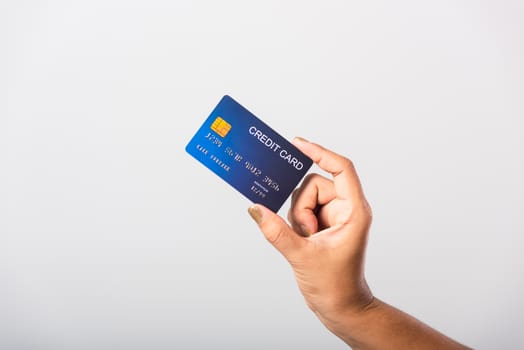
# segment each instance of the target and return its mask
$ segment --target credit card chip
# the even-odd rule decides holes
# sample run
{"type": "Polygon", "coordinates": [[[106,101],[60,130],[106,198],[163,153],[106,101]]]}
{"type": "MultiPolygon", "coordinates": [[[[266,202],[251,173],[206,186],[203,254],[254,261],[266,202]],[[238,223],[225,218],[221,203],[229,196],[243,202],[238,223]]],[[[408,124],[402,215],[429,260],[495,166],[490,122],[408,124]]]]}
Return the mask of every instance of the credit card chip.
{"type": "Polygon", "coordinates": [[[222,118],[219,115],[212,124],[210,128],[222,137],[224,137],[228,134],[231,129],[232,126],[222,118]]]}

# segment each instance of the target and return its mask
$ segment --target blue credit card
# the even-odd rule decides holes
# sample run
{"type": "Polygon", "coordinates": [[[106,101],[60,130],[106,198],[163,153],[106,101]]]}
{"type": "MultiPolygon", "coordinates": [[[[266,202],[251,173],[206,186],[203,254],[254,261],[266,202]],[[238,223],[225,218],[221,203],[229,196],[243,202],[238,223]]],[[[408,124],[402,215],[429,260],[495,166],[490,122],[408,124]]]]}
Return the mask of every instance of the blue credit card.
{"type": "Polygon", "coordinates": [[[278,211],[312,165],[312,160],[232,98],[226,95],[220,101],[186,147],[187,152],[253,202],[262,204],[275,212],[278,211]]]}

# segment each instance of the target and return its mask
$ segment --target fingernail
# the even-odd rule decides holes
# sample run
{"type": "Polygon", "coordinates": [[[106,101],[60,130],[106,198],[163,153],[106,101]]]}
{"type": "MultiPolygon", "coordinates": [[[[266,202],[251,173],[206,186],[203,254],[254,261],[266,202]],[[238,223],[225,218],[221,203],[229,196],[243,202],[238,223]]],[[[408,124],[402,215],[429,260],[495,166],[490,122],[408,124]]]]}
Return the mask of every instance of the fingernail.
{"type": "Polygon", "coordinates": [[[248,212],[253,219],[259,225],[262,219],[262,213],[259,208],[255,205],[252,206],[248,208],[248,212]]]}
{"type": "Polygon", "coordinates": [[[301,137],[297,137],[299,136],[295,137],[295,139],[301,141],[301,142],[305,142],[309,143],[309,141],[301,137]]]}

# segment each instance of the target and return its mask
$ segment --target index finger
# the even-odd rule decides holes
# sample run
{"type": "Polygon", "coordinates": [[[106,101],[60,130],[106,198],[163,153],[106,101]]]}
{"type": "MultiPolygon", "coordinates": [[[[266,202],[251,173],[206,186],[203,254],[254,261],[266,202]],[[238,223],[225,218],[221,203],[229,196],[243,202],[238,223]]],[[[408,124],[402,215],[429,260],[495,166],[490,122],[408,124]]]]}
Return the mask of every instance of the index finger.
{"type": "Polygon", "coordinates": [[[363,192],[361,186],[358,176],[351,160],[327,149],[319,145],[298,137],[293,140],[293,144],[301,151],[310,158],[323,170],[330,173],[333,177],[336,193],[338,198],[343,199],[357,198],[363,196],[363,192]]]}

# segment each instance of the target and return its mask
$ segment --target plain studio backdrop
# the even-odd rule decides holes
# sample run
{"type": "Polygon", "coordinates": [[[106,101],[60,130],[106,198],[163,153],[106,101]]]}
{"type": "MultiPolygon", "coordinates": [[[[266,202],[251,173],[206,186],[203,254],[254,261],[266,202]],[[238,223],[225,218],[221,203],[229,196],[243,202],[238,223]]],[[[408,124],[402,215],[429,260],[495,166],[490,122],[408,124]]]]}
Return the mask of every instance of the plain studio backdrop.
{"type": "MultiPolygon", "coordinates": [[[[523,167],[524,71],[524,7],[521,1],[145,1],[103,1],[2,1],[0,11],[0,349],[346,349],[346,345],[326,330],[306,307],[286,262],[265,240],[247,214],[248,201],[183,151],[187,142],[222,96],[228,93],[288,139],[299,135],[353,158],[374,213],[367,258],[367,277],[374,294],[460,341],[480,349],[523,349],[524,279],[523,167]]],[[[290,202],[279,213],[285,217],[290,202]]]]}

